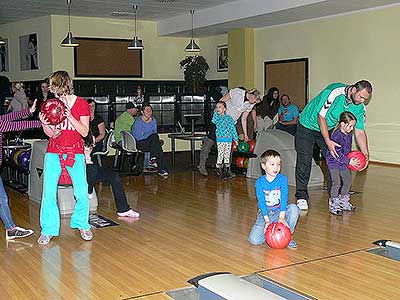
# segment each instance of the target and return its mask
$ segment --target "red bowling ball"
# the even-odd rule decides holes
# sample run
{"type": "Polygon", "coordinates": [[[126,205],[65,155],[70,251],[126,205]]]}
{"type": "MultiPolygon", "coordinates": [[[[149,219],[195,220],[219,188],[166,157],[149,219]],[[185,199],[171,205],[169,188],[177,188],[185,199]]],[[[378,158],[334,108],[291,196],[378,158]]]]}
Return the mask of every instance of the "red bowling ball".
{"type": "Polygon", "coordinates": [[[351,170],[355,171],[359,171],[365,168],[367,161],[367,160],[364,154],[360,151],[355,150],[350,152],[349,152],[347,156],[348,159],[354,158],[359,160],[359,162],[360,162],[358,167],[355,167],[349,164],[348,167],[351,170]]]}
{"type": "Polygon", "coordinates": [[[66,108],[65,103],[60,100],[56,98],[52,98],[54,99],[49,99],[43,102],[41,106],[41,111],[45,116],[51,125],[55,125],[59,124],[65,120],[66,116],[65,117],[66,108]]]}
{"type": "Polygon", "coordinates": [[[249,152],[254,152],[255,147],[256,145],[256,141],[254,140],[250,140],[249,142],[248,140],[249,148],[249,152]]]}
{"type": "Polygon", "coordinates": [[[278,223],[273,223],[268,226],[266,231],[265,232],[265,238],[266,242],[271,248],[278,249],[283,249],[287,247],[292,237],[290,230],[287,226],[282,223],[276,222],[278,223]]]}

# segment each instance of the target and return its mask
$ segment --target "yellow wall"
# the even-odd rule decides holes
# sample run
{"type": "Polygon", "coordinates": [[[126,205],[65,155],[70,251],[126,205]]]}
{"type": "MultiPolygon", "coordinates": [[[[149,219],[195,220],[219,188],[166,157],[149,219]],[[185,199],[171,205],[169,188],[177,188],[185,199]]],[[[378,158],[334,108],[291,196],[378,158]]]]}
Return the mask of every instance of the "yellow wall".
{"type": "Polygon", "coordinates": [[[228,33],[229,49],[229,71],[228,69],[229,88],[233,88],[239,86],[243,86],[249,89],[254,87],[254,29],[250,28],[235,29],[228,33]]]}
{"type": "MultiPolygon", "coordinates": [[[[68,26],[68,17],[52,15],[13,23],[0,26],[0,31],[2,36],[9,39],[10,65],[11,72],[3,73],[12,80],[37,80],[45,78],[53,71],[63,69],[73,74],[73,49],[61,47],[60,43],[66,35],[68,26]],[[19,36],[35,32],[38,33],[38,47],[40,70],[19,71],[19,36]]],[[[187,55],[184,50],[190,39],[179,37],[161,37],[157,35],[157,23],[149,21],[137,21],[137,35],[143,40],[145,48],[143,52],[143,80],[183,80],[183,73],[179,66],[179,62],[187,55]]],[[[72,17],[71,29],[75,37],[88,37],[132,39],[134,30],[133,20],[125,20],[79,17],[72,17]]],[[[210,66],[210,70],[207,74],[207,79],[227,79],[227,72],[217,72],[216,68],[217,54],[217,45],[227,44],[227,35],[219,35],[196,40],[202,50],[199,54],[205,57],[210,66]]]]}
{"type": "Polygon", "coordinates": [[[367,116],[366,129],[368,136],[371,155],[371,160],[394,163],[400,163],[400,122],[399,113],[400,109],[399,68],[400,39],[398,38],[400,25],[400,6],[388,8],[299,23],[255,30],[255,80],[257,89],[264,90],[264,62],[269,61],[296,58],[308,57],[310,64],[309,74],[310,84],[309,91],[310,99],[329,83],[334,82],[342,82],[351,84],[360,79],[369,79],[374,87],[373,96],[367,106],[367,116]]]}
{"type": "Polygon", "coordinates": [[[7,76],[12,81],[21,80],[25,81],[32,80],[38,80],[46,78],[52,72],[51,38],[50,16],[46,16],[44,17],[36,18],[8,24],[0,26],[0,32],[2,37],[8,39],[9,63],[9,72],[2,72],[1,75],[7,76]],[[20,66],[19,37],[25,35],[31,34],[32,33],[37,33],[38,43],[38,57],[39,69],[35,70],[21,71],[20,66]]]}

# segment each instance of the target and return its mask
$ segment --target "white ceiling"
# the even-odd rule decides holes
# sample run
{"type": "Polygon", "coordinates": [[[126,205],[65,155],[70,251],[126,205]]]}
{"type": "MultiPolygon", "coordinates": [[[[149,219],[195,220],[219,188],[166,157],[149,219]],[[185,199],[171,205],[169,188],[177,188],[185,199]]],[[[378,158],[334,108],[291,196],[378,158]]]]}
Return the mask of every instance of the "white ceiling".
{"type": "MultiPolygon", "coordinates": [[[[72,0],[72,16],[79,16],[114,18],[125,18],[132,19],[133,4],[138,4],[138,20],[152,20],[158,22],[158,31],[160,35],[177,36],[190,36],[191,22],[190,9],[195,9],[195,36],[203,36],[220,34],[228,32],[233,29],[247,27],[257,28],[293,22],[368,9],[389,5],[400,5],[400,0],[330,0],[326,1],[316,0],[183,0],[72,0]],[[112,12],[128,12],[124,15],[114,16],[112,12]]],[[[0,25],[46,15],[68,15],[66,0],[0,0],[1,5],[0,14],[0,25]]]]}

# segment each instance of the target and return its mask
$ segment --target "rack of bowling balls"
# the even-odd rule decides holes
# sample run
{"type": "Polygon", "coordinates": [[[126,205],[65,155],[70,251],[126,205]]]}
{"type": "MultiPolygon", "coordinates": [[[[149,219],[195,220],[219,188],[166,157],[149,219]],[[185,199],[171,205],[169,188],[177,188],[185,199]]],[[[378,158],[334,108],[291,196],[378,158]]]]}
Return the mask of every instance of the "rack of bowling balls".
{"type": "Polygon", "coordinates": [[[31,155],[31,145],[22,142],[10,141],[6,141],[5,145],[3,145],[3,159],[4,161],[2,170],[4,181],[7,185],[21,192],[27,192],[28,187],[28,183],[29,167],[31,155]]]}
{"type": "Polygon", "coordinates": [[[254,153],[256,142],[255,140],[251,140],[247,142],[243,141],[238,141],[240,142],[236,145],[237,146],[233,145],[232,166],[231,164],[232,169],[238,173],[245,173],[247,170],[249,159],[253,158],[258,156],[254,153]]]}

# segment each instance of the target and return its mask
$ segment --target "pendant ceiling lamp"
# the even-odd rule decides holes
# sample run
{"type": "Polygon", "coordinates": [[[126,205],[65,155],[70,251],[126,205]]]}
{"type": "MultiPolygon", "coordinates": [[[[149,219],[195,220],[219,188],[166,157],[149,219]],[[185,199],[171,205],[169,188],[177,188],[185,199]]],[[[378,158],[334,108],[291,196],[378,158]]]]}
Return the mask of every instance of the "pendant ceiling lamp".
{"type": "Polygon", "coordinates": [[[134,14],[135,18],[135,33],[132,41],[128,46],[128,50],[143,50],[144,48],[142,41],[142,40],[139,39],[137,35],[137,5],[133,5],[134,14]]]}
{"type": "Polygon", "coordinates": [[[4,39],[0,36],[0,45],[5,45],[5,43],[6,43],[4,39]]]}
{"type": "Polygon", "coordinates": [[[71,0],[66,0],[68,8],[68,31],[67,35],[61,43],[61,46],[66,47],[75,47],[79,46],[79,44],[75,38],[74,38],[72,33],[71,30],[71,0]]]}
{"type": "Polygon", "coordinates": [[[194,9],[190,10],[190,11],[192,18],[191,36],[191,39],[188,45],[186,46],[185,51],[188,52],[200,52],[200,48],[196,43],[194,40],[194,9]]]}

